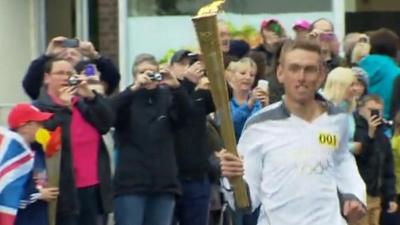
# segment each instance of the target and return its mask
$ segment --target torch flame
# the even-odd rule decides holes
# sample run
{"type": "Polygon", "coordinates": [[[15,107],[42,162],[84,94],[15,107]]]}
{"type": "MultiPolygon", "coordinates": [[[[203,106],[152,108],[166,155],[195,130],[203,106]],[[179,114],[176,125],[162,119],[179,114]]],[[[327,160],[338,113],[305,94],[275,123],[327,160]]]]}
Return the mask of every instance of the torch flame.
{"type": "Polygon", "coordinates": [[[222,8],[222,6],[225,2],[225,0],[214,0],[214,1],[204,6],[198,11],[197,16],[202,16],[212,14],[217,14],[222,8]]]}

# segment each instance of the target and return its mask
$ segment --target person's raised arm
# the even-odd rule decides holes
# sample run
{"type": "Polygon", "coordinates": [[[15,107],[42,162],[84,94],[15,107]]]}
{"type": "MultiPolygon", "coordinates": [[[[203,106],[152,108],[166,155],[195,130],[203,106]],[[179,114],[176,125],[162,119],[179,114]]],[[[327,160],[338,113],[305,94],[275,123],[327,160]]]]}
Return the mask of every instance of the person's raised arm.
{"type": "Polygon", "coordinates": [[[121,76],[117,68],[112,61],[108,58],[98,53],[98,51],[96,50],[91,42],[81,42],[80,45],[80,50],[83,56],[84,56],[90,59],[90,61],[96,64],[98,71],[99,69],[100,75],[100,80],[106,83],[106,94],[109,95],[113,93],[115,91],[119,84],[121,76]]]}
{"type": "Polygon", "coordinates": [[[29,97],[33,100],[37,99],[39,95],[41,88],[43,84],[43,80],[45,69],[45,65],[47,61],[53,57],[58,57],[63,52],[64,48],[60,44],[62,41],[68,39],[64,37],[60,36],[52,39],[49,44],[47,48],[46,53],[32,61],[28,68],[28,69],[23,79],[22,84],[24,90],[29,97]]]}

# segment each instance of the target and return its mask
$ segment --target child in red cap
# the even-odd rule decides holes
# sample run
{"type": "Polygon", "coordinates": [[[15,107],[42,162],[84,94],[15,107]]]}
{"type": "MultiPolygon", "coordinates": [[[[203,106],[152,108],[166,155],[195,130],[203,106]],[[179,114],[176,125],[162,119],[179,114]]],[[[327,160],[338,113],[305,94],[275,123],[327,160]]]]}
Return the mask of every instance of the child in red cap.
{"type": "Polygon", "coordinates": [[[28,224],[33,225],[48,225],[48,207],[47,203],[57,198],[59,192],[57,187],[47,187],[47,175],[45,159],[45,155],[42,149],[35,142],[35,138],[37,131],[41,128],[43,123],[52,117],[51,113],[42,112],[38,109],[30,104],[24,103],[14,106],[8,116],[8,124],[10,129],[22,136],[26,144],[30,145],[34,153],[34,165],[31,178],[28,182],[16,218],[15,225],[24,225],[28,224]]]}

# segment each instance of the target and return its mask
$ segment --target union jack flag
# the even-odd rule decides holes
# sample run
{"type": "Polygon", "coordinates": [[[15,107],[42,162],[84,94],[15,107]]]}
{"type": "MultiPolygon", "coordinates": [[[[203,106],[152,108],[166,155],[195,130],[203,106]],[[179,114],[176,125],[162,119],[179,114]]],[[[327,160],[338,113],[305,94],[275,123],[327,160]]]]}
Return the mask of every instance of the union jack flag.
{"type": "Polygon", "coordinates": [[[18,134],[12,132],[7,129],[0,127],[0,225],[13,225],[14,223],[21,197],[23,193],[25,185],[30,175],[33,165],[33,154],[29,148],[18,134]]]}

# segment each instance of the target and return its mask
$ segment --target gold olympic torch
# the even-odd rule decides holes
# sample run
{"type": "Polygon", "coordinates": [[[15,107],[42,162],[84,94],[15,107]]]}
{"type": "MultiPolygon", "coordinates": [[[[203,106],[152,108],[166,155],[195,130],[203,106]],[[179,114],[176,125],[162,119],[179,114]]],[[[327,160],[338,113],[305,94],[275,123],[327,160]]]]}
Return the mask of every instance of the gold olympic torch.
{"type": "MultiPolygon", "coordinates": [[[[217,23],[217,14],[219,10],[224,2],[224,0],[216,0],[200,9],[197,15],[192,20],[194,24],[198,39],[202,54],[202,58],[205,64],[208,77],[210,81],[211,93],[218,112],[221,113],[222,118],[221,125],[221,132],[225,147],[228,151],[238,156],[236,149],[236,143],[233,124],[232,122],[228,100],[227,86],[224,74],[225,73],[222,53],[219,39],[217,23]]],[[[236,207],[242,210],[248,210],[250,207],[247,189],[245,183],[242,178],[237,178],[230,181],[233,187],[235,199],[236,207]]]]}

